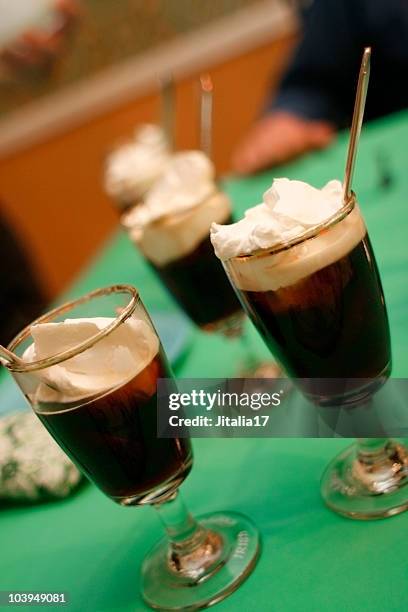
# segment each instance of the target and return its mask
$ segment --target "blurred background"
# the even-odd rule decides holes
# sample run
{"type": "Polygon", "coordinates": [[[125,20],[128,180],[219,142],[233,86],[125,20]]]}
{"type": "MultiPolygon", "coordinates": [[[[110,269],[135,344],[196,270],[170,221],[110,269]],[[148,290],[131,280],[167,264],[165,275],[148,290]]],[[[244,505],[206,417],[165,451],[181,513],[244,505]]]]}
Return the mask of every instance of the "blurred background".
{"type": "MultiPolygon", "coordinates": [[[[293,2],[281,0],[137,0],[0,0],[0,213],[25,249],[46,301],[54,298],[69,284],[117,225],[117,216],[103,191],[102,180],[104,158],[115,143],[130,135],[138,123],[160,121],[159,79],[171,73],[175,76],[177,112],[175,130],[176,149],[197,148],[199,141],[198,74],[210,72],[214,86],[214,121],[213,154],[218,173],[229,173],[231,151],[259,113],[267,92],[276,88],[297,37],[298,25],[293,2]]],[[[3,259],[1,266],[9,272],[11,263],[3,259]]]]}

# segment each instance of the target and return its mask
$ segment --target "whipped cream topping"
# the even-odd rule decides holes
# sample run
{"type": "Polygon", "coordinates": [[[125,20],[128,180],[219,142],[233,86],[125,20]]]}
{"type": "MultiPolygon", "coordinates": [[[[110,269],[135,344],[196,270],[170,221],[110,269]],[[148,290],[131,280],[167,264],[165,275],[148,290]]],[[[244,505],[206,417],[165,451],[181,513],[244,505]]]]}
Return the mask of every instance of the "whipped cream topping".
{"type": "Polygon", "coordinates": [[[199,206],[181,213],[163,218],[147,226],[141,231],[137,228],[129,231],[129,236],[143,253],[147,259],[159,267],[192,253],[202,241],[209,238],[211,224],[215,221],[220,223],[227,222],[231,214],[231,205],[227,196],[221,192],[217,192],[199,206]]]}
{"type": "Polygon", "coordinates": [[[141,198],[161,175],[165,169],[170,159],[170,151],[163,132],[159,126],[149,124],[145,124],[136,129],[133,140],[114,151],[107,159],[105,174],[105,189],[108,194],[120,202],[134,202],[141,198]]]}
{"type": "MultiPolygon", "coordinates": [[[[142,371],[156,355],[159,349],[159,341],[151,327],[144,321],[131,317],[105,337],[97,341],[94,346],[71,358],[38,372],[41,380],[40,400],[45,401],[55,399],[56,393],[70,399],[92,395],[115,387],[128,381],[142,371]]],[[[23,360],[30,362],[49,357],[77,346],[111,324],[114,319],[110,318],[87,318],[67,319],[63,322],[35,324],[31,328],[31,335],[34,341],[23,354],[23,360]]]]}
{"type": "Polygon", "coordinates": [[[150,190],[144,202],[127,213],[121,220],[125,227],[142,228],[166,215],[182,213],[198,205],[212,194],[215,190],[215,170],[212,163],[205,154],[199,151],[189,151],[175,154],[161,177],[150,190]]]}
{"type": "Polygon", "coordinates": [[[302,235],[306,231],[329,219],[342,207],[342,187],[340,181],[330,181],[321,191],[301,182],[278,178],[264,195],[264,202],[248,210],[243,220],[228,226],[213,224],[211,238],[217,255],[224,261],[230,277],[236,287],[245,291],[273,291],[295,284],[308,276],[346,256],[366,235],[365,225],[357,204],[346,217],[328,229],[305,241],[277,253],[261,253],[257,256],[249,256],[260,249],[268,249],[302,235]],[[236,259],[228,260],[237,256],[241,256],[236,259]]]}
{"type": "Polygon", "coordinates": [[[121,222],[127,230],[132,241],[136,243],[146,257],[156,265],[160,266],[177,259],[193,251],[209,235],[212,222],[225,223],[231,215],[231,205],[227,196],[217,190],[215,182],[215,170],[210,160],[200,150],[175,154],[165,173],[150,191],[144,202],[135,207],[121,218],[121,222]]]}
{"type": "Polygon", "coordinates": [[[216,254],[220,259],[225,260],[235,256],[248,254],[261,249],[270,248],[277,244],[286,242],[300,235],[309,229],[325,221],[334,215],[342,206],[342,186],[339,180],[333,180],[329,182],[320,190],[300,181],[279,178],[274,180],[272,186],[264,194],[264,202],[247,210],[243,219],[233,224],[225,226],[214,224],[211,229],[211,238],[216,254]]]}

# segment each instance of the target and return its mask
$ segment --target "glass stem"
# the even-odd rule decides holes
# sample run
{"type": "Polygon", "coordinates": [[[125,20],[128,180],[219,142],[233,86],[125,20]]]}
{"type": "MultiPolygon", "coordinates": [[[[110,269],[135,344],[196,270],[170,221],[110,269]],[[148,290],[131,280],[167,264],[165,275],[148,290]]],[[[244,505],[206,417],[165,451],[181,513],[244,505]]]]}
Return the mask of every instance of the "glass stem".
{"type": "Polygon", "coordinates": [[[376,464],[388,459],[387,447],[390,442],[389,438],[357,438],[357,457],[359,462],[368,465],[376,464]]]}
{"type": "Polygon", "coordinates": [[[358,446],[358,452],[365,456],[377,454],[383,451],[385,447],[389,440],[388,438],[357,438],[358,446]]]}
{"type": "Polygon", "coordinates": [[[408,455],[407,448],[398,442],[388,438],[359,438],[357,441],[357,451],[356,460],[353,466],[353,476],[356,481],[367,490],[375,494],[391,492],[401,485],[401,482],[408,477],[408,455]]]}
{"type": "Polygon", "coordinates": [[[160,503],[154,504],[164,527],[169,540],[168,565],[170,570],[180,575],[196,580],[213,569],[218,563],[222,550],[222,541],[218,534],[202,527],[188,511],[178,491],[160,503]]]}

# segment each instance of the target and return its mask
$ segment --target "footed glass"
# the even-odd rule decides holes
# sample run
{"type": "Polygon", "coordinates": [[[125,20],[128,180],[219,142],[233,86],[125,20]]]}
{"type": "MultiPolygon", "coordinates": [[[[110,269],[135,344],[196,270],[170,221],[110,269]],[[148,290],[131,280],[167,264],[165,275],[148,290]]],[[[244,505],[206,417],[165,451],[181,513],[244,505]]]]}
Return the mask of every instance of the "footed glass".
{"type": "MultiPolygon", "coordinates": [[[[391,371],[391,351],[388,318],[380,279],[373,250],[360,212],[353,193],[351,198],[333,217],[287,242],[248,255],[235,257],[224,262],[225,270],[240,296],[241,302],[267,345],[282,367],[312,402],[328,411],[340,406],[362,406],[371,400],[377,391],[387,380],[391,371]]],[[[401,443],[384,439],[359,439],[357,443],[334,459],[325,471],[322,481],[322,495],[325,502],[332,510],[349,517],[363,519],[386,517],[406,510],[408,506],[408,463],[406,447],[401,443]]]]}
{"type": "Polygon", "coordinates": [[[55,336],[55,326],[49,326],[40,346],[36,343],[36,353],[31,352],[35,327],[28,326],[8,346],[15,359],[3,360],[39,418],[57,442],[84,474],[115,502],[123,506],[150,504],[156,509],[167,534],[145,558],[142,568],[142,596],[152,608],[173,610],[202,608],[215,603],[232,593],[253,570],[260,552],[260,538],[257,530],[250,520],[241,514],[230,512],[207,514],[197,522],[186,509],[177,490],[191,470],[193,460],[190,439],[157,437],[157,378],[171,378],[171,372],[157,334],[136,290],[128,285],[117,285],[104,289],[99,289],[55,309],[40,317],[32,324],[61,322],[67,319],[86,319],[80,337],[72,333],[55,336]],[[137,357],[138,368],[129,376],[123,374],[129,355],[122,351],[124,347],[137,357]],[[107,361],[112,365],[108,378],[101,366],[107,351],[113,351],[107,361]],[[97,322],[97,331],[92,325],[85,334],[90,319],[97,322]],[[74,388],[67,386],[66,371],[74,388]]]}

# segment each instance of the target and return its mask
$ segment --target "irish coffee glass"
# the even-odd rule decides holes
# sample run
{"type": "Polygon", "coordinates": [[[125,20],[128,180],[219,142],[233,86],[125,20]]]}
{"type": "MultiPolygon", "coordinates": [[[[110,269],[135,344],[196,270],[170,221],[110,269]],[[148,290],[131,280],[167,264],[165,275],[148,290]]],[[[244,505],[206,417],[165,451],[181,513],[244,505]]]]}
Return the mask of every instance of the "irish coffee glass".
{"type": "MultiPolygon", "coordinates": [[[[192,465],[192,450],[189,438],[159,438],[157,434],[157,379],[162,378],[171,379],[171,372],[157,334],[136,290],[125,284],[95,291],[51,311],[39,318],[33,323],[55,323],[70,319],[103,317],[104,325],[98,332],[80,341],[66,334],[47,354],[30,361],[7,363],[8,368],[39,418],[59,445],[87,476],[111,499],[122,506],[151,504],[157,511],[164,525],[167,538],[159,542],[145,558],[142,568],[142,595],[150,607],[164,609],[196,609],[210,605],[232,593],[254,568],[259,552],[259,535],[251,521],[239,513],[223,512],[206,515],[198,523],[186,509],[178,493],[178,488],[190,472],[192,465]],[[128,337],[134,327],[144,329],[144,335],[133,349],[142,355],[141,369],[118,384],[118,373],[122,372],[126,359],[123,351],[111,360],[115,384],[107,382],[95,362],[95,351],[99,351],[99,359],[112,343],[128,337]],[[68,367],[81,381],[81,388],[87,387],[87,392],[68,394],[59,373],[62,367],[68,367]],[[95,380],[99,380],[98,391],[92,391],[95,380]],[[146,345],[154,348],[146,353],[146,345]]],[[[29,325],[9,345],[9,350],[21,358],[33,342],[32,329],[29,325]]]]}
{"type": "MultiPolygon", "coordinates": [[[[282,367],[311,401],[329,411],[338,406],[361,406],[369,402],[376,392],[387,380],[391,371],[391,354],[388,318],[380,279],[372,247],[360,212],[353,194],[348,203],[332,218],[286,243],[248,255],[235,257],[224,262],[224,267],[246,310],[268,347],[282,367]]],[[[349,517],[364,519],[385,517],[408,509],[408,456],[404,446],[396,441],[383,439],[360,439],[331,463],[322,477],[322,498],[331,509],[349,517]]]]}

